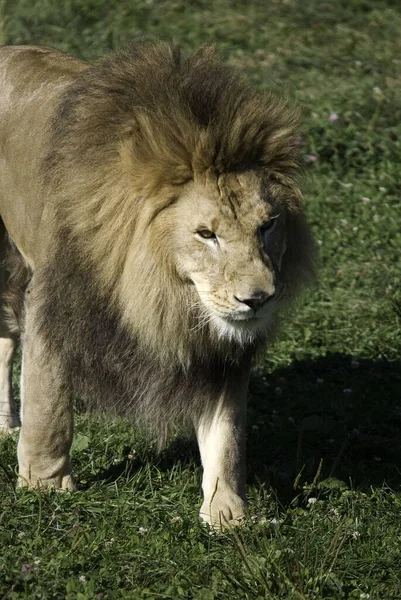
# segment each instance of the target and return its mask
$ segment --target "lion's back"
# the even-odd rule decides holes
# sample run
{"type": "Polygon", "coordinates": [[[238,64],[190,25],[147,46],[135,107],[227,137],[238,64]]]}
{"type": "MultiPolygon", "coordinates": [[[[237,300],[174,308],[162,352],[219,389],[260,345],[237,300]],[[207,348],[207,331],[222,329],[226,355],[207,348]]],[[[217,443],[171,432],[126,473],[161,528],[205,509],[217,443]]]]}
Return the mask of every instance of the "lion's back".
{"type": "Polygon", "coordinates": [[[15,243],[31,264],[35,263],[38,252],[38,228],[42,219],[44,198],[40,190],[40,166],[44,156],[49,152],[49,135],[52,119],[64,89],[75,75],[88,67],[85,63],[55,49],[31,46],[1,46],[0,51],[0,215],[15,243]]]}

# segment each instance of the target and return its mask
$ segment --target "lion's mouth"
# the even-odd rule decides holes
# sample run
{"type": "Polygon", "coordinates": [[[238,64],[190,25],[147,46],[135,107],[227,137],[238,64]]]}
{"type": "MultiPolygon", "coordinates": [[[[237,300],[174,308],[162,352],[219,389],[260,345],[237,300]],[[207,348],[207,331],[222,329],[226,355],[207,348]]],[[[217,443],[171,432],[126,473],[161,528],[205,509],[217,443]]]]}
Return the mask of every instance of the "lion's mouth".
{"type": "Polygon", "coordinates": [[[252,307],[243,302],[238,307],[238,300],[236,306],[231,302],[224,299],[219,296],[215,297],[209,294],[199,293],[203,304],[206,311],[201,312],[198,323],[194,329],[198,331],[209,325],[222,338],[236,339],[243,343],[251,342],[258,336],[267,334],[274,318],[275,313],[283,296],[284,286],[282,285],[276,287],[275,293],[265,302],[258,308],[252,307]]]}
{"type": "Polygon", "coordinates": [[[234,341],[243,345],[252,344],[260,335],[264,336],[268,333],[269,325],[269,319],[262,319],[255,316],[251,316],[247,318],[234,318],[228,314],[223,315],[215,313],[212,317],[211,322],[213,330],[217,334],[219,338],[234,341]]]}
{"type": "Polygon", "coordinates": [[[253,315],[218,315],[223,318],[229,322],[234,325],[236,324],[240,325],[249,323],[253,323],[260,322],[262,319],[254,313],[253,315]]]}

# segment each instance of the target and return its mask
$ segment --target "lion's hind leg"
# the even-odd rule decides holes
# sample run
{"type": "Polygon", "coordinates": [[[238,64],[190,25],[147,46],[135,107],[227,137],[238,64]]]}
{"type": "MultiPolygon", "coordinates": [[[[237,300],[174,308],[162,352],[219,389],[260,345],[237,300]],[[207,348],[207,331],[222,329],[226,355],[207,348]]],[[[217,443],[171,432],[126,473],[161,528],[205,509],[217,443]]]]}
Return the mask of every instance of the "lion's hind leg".
{"type": "Polygon", "coordinates": [[[18,337],[12,330],[5,307],[6,302],[5,297],[9,276],[6,265],[7,235],[2,221],[0,219],[0,434],[10,432],[19,426],[19,420],[13,396],[12,387],[12,371],[13,359],[18,337]]]}
{"type": "Polygon", "coordinates": [[[19,427],[20,424],[12,392],[12,365],[15,346],[15,340],[10,337],[6,337],[4,332],[0,330],[0,434],[9,432],[19,427]]]}

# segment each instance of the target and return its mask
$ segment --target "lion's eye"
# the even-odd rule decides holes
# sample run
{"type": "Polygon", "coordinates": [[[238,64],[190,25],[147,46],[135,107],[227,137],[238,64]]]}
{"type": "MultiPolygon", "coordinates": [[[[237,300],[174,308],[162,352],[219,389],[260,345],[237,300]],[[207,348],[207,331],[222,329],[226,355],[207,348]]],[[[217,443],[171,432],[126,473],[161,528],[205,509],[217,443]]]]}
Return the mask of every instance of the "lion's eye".
{"type": "Polygon", "coordinates": [[[271,234],[274,230],[276,228],[278,219],[277,218],[272,218],[269,222],[265,223],[261,228],[261,232],[264,237],[267,234],[271,234]]]}
{"type": "Polygon", "coordinates": [[[216,235],[211,231],[207,229],[201,229],[196,232],[197,235],[204,239],[208,239],[206,240],[212,239],[216,239],[216,235]]]}

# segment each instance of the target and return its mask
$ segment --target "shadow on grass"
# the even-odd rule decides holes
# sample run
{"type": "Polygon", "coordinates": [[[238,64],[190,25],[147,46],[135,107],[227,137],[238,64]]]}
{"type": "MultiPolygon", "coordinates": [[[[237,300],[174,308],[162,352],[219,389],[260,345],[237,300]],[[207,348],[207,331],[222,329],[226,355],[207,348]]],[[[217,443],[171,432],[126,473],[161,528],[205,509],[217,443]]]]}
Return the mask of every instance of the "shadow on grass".
{"type": "Polygon", "coordinates": [[[251,381],[248,426],[248,482],[265,482],[272,486],[283,501],[295,493],[294,487],[306,482],[311,483],[319,471],[319,480],[332,477],[361,488],[386,484],[399,489],[401,482],[401,363],[360,359],[342,354],[330,354],[313,360],[294,361],[288,368],[278,369],[265,377],[255,374],[251,381]]]}
{"type": "MultiPolygon", "coordinates": [[[[273,488],[280,502],[287,503],[298,493],[295,488],[313,481],[318,473],[319,482],[330,477],[362,489],[386,484],[393,488],[401,487],[401,363],[360,359],[342,354],[330,354],[320,358],[293,362],[289,367],[275,370],[265,375],[258,372],[253,373],[250,384],[248,427],[248,484],[261,483],[273,488]]],[[[176,437],[159,456],[152,448],[143,456],[134,459],[127,457],[119,463],[99,472],[89,485],[95,481],[111,481],[132,475],[149,460],[163,471],[171,470],[178,461],[183,467],[191,463],[200,464],[198,448],[194,437],[176,437]]]]}

